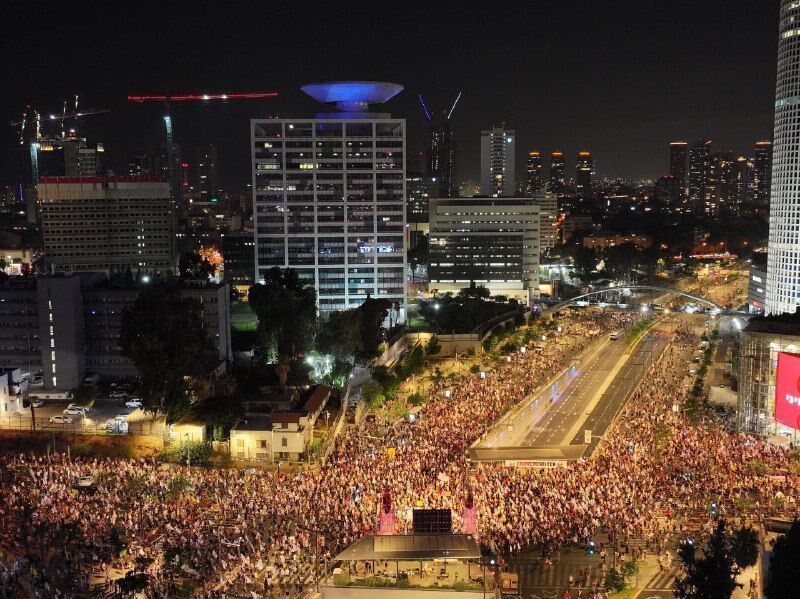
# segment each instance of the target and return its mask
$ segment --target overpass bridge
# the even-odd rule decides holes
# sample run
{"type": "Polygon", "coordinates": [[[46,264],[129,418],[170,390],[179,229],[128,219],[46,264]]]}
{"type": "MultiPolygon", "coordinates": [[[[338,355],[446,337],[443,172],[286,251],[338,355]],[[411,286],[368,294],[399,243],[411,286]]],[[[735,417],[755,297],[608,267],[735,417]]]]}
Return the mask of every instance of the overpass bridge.
{"type": "Polygon", "coordinates": [[[561,302],[545,309],[541,314],[544,317],[549,318],[578,301],[582,299],[606,293],[625,290],[634,291],[641,291],[658,292],[683,296],[699,303],[704,304],[714,309],[717,314],[722,315],[737,316],[735,315],[746,316],[749,314],[740,311],[730,310],[708,299],[696,294],[669,287],[660,287],[649,285],[621,285],[598,288],[561,302]]]}

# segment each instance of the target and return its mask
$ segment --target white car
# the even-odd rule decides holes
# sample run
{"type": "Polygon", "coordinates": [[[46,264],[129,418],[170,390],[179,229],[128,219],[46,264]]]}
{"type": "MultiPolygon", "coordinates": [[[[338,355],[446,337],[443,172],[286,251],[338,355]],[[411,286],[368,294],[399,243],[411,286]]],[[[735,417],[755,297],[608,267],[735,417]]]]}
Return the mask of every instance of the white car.
{"type": "Polygon", "coordinates": [[[125,406],[129,408],[141,408],[142,404],[141,400],[134,398],[131,399],[125,402],[125,406]]]}
{"type": "Polygon", "coordinates": [[[112,399],[124,399],[128,397],[128,393],[124,392],[116,391],[114,391],[109,394],[109,398],[112,399]]]}
{"type": "Polygon", "coordinates": [[[39,408],[43,406],[44,404],[44,400],[37,398],[35,398],[30,400],[30,404],[35,408],[39,408]]]}
{"type": "Polygon", "coordinates": [[[67,409],[74,409],[79,410],[85,413],[90,412],[92,408],[87,406],[82,406],[74,403],[70,403],[67,407],[67,409]]]}
{"type": "Polygon", "coordinates": [[[83,410],[77,408],[71,407],[69,407],[64,410],[63,409],[63,414],[67,416],[84,416],[84,414],[83,410]]]}
{"type": "Polygon", "coordinates": [[[73,421],[71,417],[67,416],[53,416],[49,418],[49,422],[55,424],[55,423],[62,424],[71,424],[73,421]]]}

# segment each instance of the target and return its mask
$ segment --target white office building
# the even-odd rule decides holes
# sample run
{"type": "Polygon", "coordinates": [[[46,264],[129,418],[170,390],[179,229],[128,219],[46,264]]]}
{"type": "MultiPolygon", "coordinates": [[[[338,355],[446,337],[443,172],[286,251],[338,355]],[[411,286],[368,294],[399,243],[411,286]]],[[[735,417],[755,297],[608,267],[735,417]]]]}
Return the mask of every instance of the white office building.
{"type": "Polygon", "coordinates": [[[781,0],[779,27],[772,179],[770,203],[766,300],[766,314],[774,314],[795,311],[800,302],[800,3],[795,0],[781,0]]]}
{"type": "Polygon", "coordinates": [[[308,84],[301,89],[322,103],[336,103],[337,112],[317,114],[315,118],[251,120],[255,241],[255,279],[261,282],[267,270],[276,267],[296,269],[302,279],[316,288],[319,313],[356,308],[368,297],[386,299],[399,306],[402,321],[405,317],[405,158],[405,120],[392,118],[390,114],[370,112],[369,105],[385,103],[404,88],[392,83],[356,82],[308,84]]]}
{"type": "Polygon", "coordinates": [[[495,127],[490,130],[481,131],[481,162],[480,195],[492,197],[498,197],[502,196],[511,197],[515,195],[515,131],[506,129],[502,127],[495,127]]]}
{"type": "Polygon", "coordinates": [[[474,197],[470,198],[431,198],[430,203],[429,267],[430,289],[440,292],[457,292],[473,283],[486,287],[492,294],[514,297],[526,303],[538,297],[539,278],[540,219],[539,206],[534,198],[505,197],[501,198],[474,197]]]}

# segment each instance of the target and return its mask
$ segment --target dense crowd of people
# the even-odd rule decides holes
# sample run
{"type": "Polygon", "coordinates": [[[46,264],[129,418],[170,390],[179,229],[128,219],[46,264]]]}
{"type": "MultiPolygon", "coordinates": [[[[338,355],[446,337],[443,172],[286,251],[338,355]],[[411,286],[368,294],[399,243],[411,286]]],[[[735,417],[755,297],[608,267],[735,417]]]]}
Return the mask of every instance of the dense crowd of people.
{"type": "MultiPolygon", "coordinates": [[[[110,587],[121,573],[134,568],[147,577],[150,596],[173,596],[186,579],[198,584],[198,596],[213,597],[226,593],[284,596],[299,590],[322,571],[336,553],[360,537],[374,533],[384,491],[390,492],[399,533],[408,526],[408,507],[452,508],[457,530],[466,498],[473,495],[477,511],[477,537],[481,544],[508,555],[533,546],[552,547],[589,541],[603,528],[623,537],[645,538],[653,548],[660,548],[670,522],[656,516],[707,509],[711,498],[721,514],[743,511],[737,497],[751,497],[756,514],[779,498],[791,511],[799,492],[797,476],[765,476],[784,472],[786,454],[753,438],[707,426],[688,425],[679,408],[685,397],[685,365],[697,336],[687,329],[676,331],[674,341],[629,402],[619,423],[591,459],[546,471],[469,463],[465,451],[500,415],[568,364],[568,357],[552,352],[516,353],[483,378],[473,375],[434,386],[417,422],[369,422],[346,429],[326,466],[302,471],[211,469],[166,466],[151,460],[69,459],[65,456],[0,455],[0,548],[6,584],[25,584],[44,589],[42,596],[62,596],[106,577],[110,587]],[[91,490],[76,489],[76,482],[85,475],[94,478],[91,490]]],[[[580,340],[575,350],[588,346],[595,337],[629,325],[637,314],[585,312],[562,323],[564,336],[580,340]]]]}

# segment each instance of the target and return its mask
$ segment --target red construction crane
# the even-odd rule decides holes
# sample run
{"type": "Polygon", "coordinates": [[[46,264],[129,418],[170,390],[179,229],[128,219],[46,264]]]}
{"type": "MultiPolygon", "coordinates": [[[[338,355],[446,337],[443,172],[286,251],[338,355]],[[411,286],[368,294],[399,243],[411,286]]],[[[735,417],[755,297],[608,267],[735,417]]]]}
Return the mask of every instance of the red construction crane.
{"type": "Polygon", "coordinates": [[[164,104],[166,108],[166,113],[164,117],[167,136],[167,142],[170,147],[173,142],[173,136],[172,121],[170,111],[171,105],[176,102],[201,101],[225,101],[245,99],[255,99],[276,97],[278,92],[257,92],[235,93],[195,94],[191,93],[185,94],[172,94],[167,90],[163,95],[129,95],[127,100],[138,103],[151,102],[158,102],[164,104]]]}

